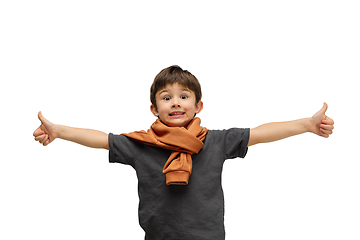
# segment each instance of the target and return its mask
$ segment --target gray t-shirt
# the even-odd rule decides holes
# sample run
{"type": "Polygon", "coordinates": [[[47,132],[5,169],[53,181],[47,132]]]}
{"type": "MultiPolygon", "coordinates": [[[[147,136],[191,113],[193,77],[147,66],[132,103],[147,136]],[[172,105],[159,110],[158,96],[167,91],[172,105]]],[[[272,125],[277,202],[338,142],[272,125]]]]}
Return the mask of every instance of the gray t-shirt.
{"type": "Polygon", "coordinates": [[[152,240],[220,240],[225,239],[224,220],[224,197],[221,182],[221,176],[224,160],[239,157],[244,158],[247,152],[247,146],[249,138],[249,129],[233,128],[226,130],[210,130],[207,134],[203,147],[198,154],[192,154],[193,166],[188,185],[166,185],[165,176],[162,172],[164,165],[172,151],[143,144],[122,135],[109,134],[109,161],[130,165],[135,169],[138,177],[139,207],[139,223],[146,233],[145,240],[152,240]]]}

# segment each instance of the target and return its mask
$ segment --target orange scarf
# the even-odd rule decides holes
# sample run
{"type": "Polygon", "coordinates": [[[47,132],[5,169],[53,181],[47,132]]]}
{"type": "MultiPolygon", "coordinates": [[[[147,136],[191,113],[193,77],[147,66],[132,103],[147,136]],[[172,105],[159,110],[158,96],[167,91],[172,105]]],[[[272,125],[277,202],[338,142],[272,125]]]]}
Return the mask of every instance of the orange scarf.
{"type": "Polygon", "coordinates": [[[173,151],[164,166],[163,173],[166,177],[166,184],[169,185],[175,184],[176,185],[188,185],[188,180],[192,170],[192,160],[191,155],[199,152],[203,146],[203,142],[209,129],[204,128],[200,126],[201,120],[196,117],[189,123],[187,127],[170,127],[165,125],[158,119],[152,124],[150,129],[147,132],[143,131],[137,131],[123,135],[145,144],[166,149],[173,150],[173,151]]]}

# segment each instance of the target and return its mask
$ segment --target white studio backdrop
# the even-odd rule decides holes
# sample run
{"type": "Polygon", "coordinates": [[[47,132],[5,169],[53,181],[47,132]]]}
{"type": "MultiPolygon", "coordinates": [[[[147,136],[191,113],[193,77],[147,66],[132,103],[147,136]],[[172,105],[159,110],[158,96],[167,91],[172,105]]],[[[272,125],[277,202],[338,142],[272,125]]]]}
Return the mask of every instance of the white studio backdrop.
{"type": "Polygon", "coordinates": [[[56,140],[46,148],[33,140],[32,133],[40,124],[36,114],[41,110],[44,116],[55,123],[116,133],[147,129],[155,119],[150,112],[149,88],[156,74],[165,67],[176,64],[193,73],[202,84],[204,109],[200,115],[203,125],[210,129],[222,129],[234,127],[254,127],[267,122],[291,120],[311,116],[321,108],[324,101],[329,104],[328,115],[335,120],[335,132],[328,140],[309,133],[278,142],[251,146],[245,159],[235,159],[225,162],[223,174],[223,186],[225,194],[225,224],[228,240],[247,239],[360,239],[360,184],[357,128],[359,98],[357,93],[360,76],[360,28],[359,3],[355,1],[94,1],[14,1],[0,2],[0,38],[1,120],[2,131],[0,161],[0,239],[130,239],[142,239],[144,235],[137,221],[138,198],[136,172],[129,166],[108,163],[108,151],[92,149],[61,140],[56,140]]]}

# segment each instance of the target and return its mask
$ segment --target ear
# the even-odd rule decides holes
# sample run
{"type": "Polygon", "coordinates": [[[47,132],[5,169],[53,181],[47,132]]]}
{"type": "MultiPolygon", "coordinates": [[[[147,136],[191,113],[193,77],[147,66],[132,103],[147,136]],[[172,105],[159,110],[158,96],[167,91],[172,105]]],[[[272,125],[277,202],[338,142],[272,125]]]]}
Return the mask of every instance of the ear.
{"type": "Polygon", "coordinates": [[[158,117],[159,115],[159,114],[156,107],[152,104],[151,103],[150,109],[154,116],[158,117]]]}
{"type": "Polygon", "coordinates": [[[197,114],[201,112],[203,108],[203,103],[204,102],[200,101],[195,105],[195,113],[197,114]]]}

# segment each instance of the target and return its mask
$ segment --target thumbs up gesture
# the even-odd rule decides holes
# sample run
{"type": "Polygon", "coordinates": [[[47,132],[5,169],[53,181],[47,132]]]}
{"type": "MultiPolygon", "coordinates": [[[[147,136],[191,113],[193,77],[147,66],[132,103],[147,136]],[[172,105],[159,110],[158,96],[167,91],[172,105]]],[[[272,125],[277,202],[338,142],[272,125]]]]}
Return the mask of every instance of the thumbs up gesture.
{"type": "Polygon", "coordinates": [[[56,137],[56,130],[55,132],[56,125],[52,123],[48,120],[43,117],[40,111],[38,114],[38,115],[39,120],[41,121],[41,125],[34,131],[33,136],[34,136],[36,141],[39,141],[39,143],[44,145],[45,146],[46,146],[53,141],[56,137]]]}
{"type": "Polygon", "coordinates": [[[324,103],[323,107],[314,115],[312,117],[310,123],[311,121],[310,128],[310,132],[312,132],[320,136],[327,138],[332,134],[332,130],[334,129],[334,123],[333,119],[330,118],[325,115],[326,112],[328,107],[327,103],[324,103]]]}

